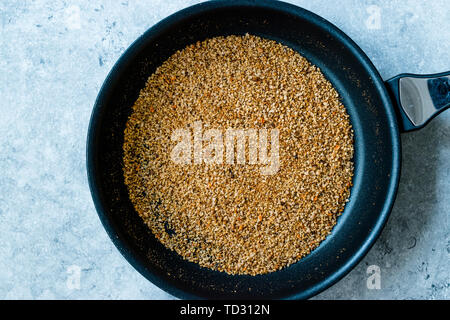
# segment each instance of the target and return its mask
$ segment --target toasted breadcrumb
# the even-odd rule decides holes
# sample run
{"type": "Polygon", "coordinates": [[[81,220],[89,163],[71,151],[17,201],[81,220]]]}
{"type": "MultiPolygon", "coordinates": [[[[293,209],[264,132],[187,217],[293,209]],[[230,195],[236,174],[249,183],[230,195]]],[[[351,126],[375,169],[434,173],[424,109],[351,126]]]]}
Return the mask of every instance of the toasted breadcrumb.
{"type": "Polygon", "coordinates": [[[296,262],[317,247],[332,230],[349,197],[353,173],[353,132],[348,115],[336,91],[320,70],[295,51],[277,42],[250,35],[212,38],[189,46],[175,53],[150,76],[133,107],[133,111],[126,125],[124,141],[124,177],[133,206],[160,242],[186,259],[205,267],[233,274],[257,275],[275,271],[296,262]],[[179,128],[187,128],[196,121],[201,121],[210,128],[275,128],[279,129],[280,169],[275,175],[260,175],[259,165],[217,164],[179,165],[170,160],[170,151],[176,143],[170,140],[173,131],[179,128]]]}

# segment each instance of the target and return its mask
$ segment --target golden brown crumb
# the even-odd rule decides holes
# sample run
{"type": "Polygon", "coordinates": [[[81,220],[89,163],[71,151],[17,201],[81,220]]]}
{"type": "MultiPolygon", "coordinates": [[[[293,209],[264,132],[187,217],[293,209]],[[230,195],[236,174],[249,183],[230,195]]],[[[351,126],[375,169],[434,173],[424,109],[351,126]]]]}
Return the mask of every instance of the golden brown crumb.
{"type": "Polygon", "coordinates": [[[298,53],[277,42],[250,35],[212,38],[195,44],[175,53],[150,76],[133,107],[133,112],[126,125],[124,147],[124,176],[131,200],[136,210],[158,239],[168,248],[177,252],[184,258],[205,267],[233,274],[261,274],[275,271],[296,262],[317,247],[331,231],[349,196],[353,172],[353,133],[348,115],[336,91],[319,70],[298,53]],[[170,151],[176,143],[170,140],[174,130],[191,126],[196,121],[200,121],[209,128],[279,128],[280,169],[275,175],[261,175],[258,165],[220,164],[202,164],[182,165],[174,163],[170,157],[170,151]]]}

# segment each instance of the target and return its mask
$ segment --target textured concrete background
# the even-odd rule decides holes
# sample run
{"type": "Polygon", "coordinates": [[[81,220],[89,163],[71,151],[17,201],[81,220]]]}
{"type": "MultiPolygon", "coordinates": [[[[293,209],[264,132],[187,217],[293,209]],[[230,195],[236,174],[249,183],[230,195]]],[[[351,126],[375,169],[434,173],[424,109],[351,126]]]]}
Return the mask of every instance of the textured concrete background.
{"type": "MultiPolygon", "coordinates": [[[[85,143],[88,123],[94,100],[105,77],[122,52],[141,34],[156,22],[174,12],[197,2],[176,0],[168,1],[80,1],[19,1],[1,0],[0,8],[0,298],[5,299],[81,299],[166,299],[172,297],[150,283],[131,267],[112,244],[97,217],[88,188],[85,167],[85,143]]],[[[450,194],[450,111],[437,118],[423,130],[402,135],[403,167],[398,197],[390,219],[381,237],[363,261],[339,283],[316,297],[320,299],[411,299],[450,298],[449,281],[450,230],[449,226],[450,194]],[[381,269],[381,290],[367,290],[367,268],[375,264],[381,269]]],[[[324,17],[339,27],[357,42],[372,60],[385,80],[401,72],[432,73],[450,70],[450,0],[400,1],[305,0],[291,1],[324,17]]]]}

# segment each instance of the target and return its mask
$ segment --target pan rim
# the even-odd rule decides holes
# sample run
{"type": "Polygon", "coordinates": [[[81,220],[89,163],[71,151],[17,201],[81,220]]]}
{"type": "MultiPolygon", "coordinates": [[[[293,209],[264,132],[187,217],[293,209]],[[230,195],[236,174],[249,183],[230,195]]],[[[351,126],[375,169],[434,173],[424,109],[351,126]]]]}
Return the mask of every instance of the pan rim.
{"type": "Polygon", "coordinates": [[[129,263],[146,278],[163,290],[179,298],[196,299],[204,299],[204,296],[200,296],[179,288],[176,283],[172,283],[152,273],[143,267],[128,244],[117,236],[117,230],[107,213],[100,196],[99,186],[95,172],[95,140],[97,136],[102,102],[105,97],[107,89],[121,71],[127,66],[127,62],[135,56],[148,37],[187,17],[215,9],[235,7],[239,6],[265,8],[305,18],[335,37],[355,55],[359,58],[361,64],[370,75],[383,103],[388,119],[393,152],[392,157],[392,166],[390,183],[386,191],[387,196],[383,208],[379,214],[377,222],[374,227],[360,246],[358,251],[344,264],[336,271],[306,290],[282,298],[287,299],[307,299],[321,292],[336,283],[352,270],[366,255],[381,233],[391,212],[397,192],[400,177],[401,165],[401,153],[400,134],[392,101],[387,91],[385,84],[377,70],[370,60],[358,45],[341,30],[323,18],[307,10],[291,4],[277,1],[261,0],[257,1],[247,0],[230,0],[228,1],[209,1],[185,8],[169,16],[150,28],[129,46],[117,61],[105,79],[94,104],[89,123],[86,150],[86,161],[88,182],[95,207],[103,226],[114,244],[129,263]]]}

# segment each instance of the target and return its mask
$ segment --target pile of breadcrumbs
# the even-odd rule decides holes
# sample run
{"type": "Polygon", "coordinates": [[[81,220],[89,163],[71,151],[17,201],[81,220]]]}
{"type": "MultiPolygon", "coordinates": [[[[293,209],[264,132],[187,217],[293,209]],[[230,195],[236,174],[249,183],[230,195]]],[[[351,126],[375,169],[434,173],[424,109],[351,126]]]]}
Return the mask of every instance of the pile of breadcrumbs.
{"type": "Polygon", "coordinates": [[[253,275],[272,272],[296,262],[317,247],[331,231],[349,198],[353,172],[353,132],[348,115],[336,91],[320,70],[295,51],[277,42],[250,35],[212,38],[192,45],[174,54],[151,75],[133,107],[133,111],[126,125],[124,143],[124,176],[131,200],[136,210],[160,242],[186,259],[205,267],[233,274],[248,274],[253,275]],[[201,121],[206,128],[230,128],[279,129],[279,171],[272,175],[262,175],[257,164],[177,164],[172,161],[170,154],[177,142],[171,140],[172,133],[178,128],[190,128],[195,121],[201,121]]]}

